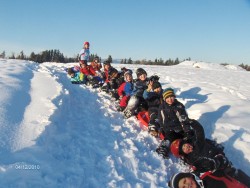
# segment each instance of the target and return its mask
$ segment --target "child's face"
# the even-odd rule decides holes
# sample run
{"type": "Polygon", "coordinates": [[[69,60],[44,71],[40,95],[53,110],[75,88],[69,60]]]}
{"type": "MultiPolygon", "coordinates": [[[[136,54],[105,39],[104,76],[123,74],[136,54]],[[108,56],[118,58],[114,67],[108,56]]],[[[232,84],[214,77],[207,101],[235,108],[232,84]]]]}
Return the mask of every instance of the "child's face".
{"type": "Polygon", "coordinates": [[[178,188],[197,188],[197,185],[195,181],[192,177],[187,177],[180,179],[178,184],[178,188]]]}
{"type": "Polygon", "coordinates": [[[80,63],[80,65],[83,69],[84,68],[87,66],[85,63],[80,63]]]}
{"type": "Polygon", "coordinates": [[[139,76],[139,78],[141,81],[145,81],[147,76],[146,74],[143,74],[139,76]]]}
{"type": "Polygon", "coordinates": [[[109,64],[105,64],[104,67],[105,70],[109,70],[110,66],[109,64]]]}
{"type": "Polygon", "coordinates": [[[72,78],[76,75],[73,73],[71,73],[70,76],[72,78]]]}
{"type": "Polygon", "coordinates": [[[185,154],[189,154],[189,153],[193,152],[193,146],[191,144],[187,143],[185,143],[184,145],[183,143],[182,150],[185,154]]]}
{"type": "Polygon", "coordinates": [[[132,76],[129,74],[126,75],[126,80],[127,82],[131,82],[132,80],[132,76]]]}
{"type": "Polygon", "coordinates": [[[174,103],[175,97],[173,96],[169,96],[171,97],[167,97],[165,100],[166,103],[170,105],[172,105],[174,103]]]}
{"type": "Polygon", "coordinates": [[[89,48],[89,46],[90,45],[86,44],[85,43],[84,48],[89,48]]]}
{"type": "Polygon", "coordinates": [[[160,93],[161,91],[161,87],[157,88],[155,88],[154,91],[156,93],[160,93]]]}

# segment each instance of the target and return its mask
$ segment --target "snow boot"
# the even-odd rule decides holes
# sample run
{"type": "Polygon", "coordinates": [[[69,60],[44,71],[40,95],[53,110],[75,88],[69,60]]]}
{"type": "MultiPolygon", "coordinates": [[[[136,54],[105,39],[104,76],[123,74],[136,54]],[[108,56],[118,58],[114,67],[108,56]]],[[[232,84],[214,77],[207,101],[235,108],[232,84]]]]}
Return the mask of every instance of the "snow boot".
{"type": "Polygon", "coordinates": [[[159,134],[157,130],[155,125],[151,124],[148,124],[148,130],[149,134],[155,137],[158,137],[159,134]]]}

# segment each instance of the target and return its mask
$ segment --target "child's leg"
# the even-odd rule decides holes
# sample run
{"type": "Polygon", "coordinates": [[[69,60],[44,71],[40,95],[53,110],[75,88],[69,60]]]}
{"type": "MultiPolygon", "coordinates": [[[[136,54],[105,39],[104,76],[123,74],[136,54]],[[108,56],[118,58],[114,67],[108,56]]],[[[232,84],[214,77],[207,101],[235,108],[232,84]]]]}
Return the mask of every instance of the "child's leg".
{"type": "Polygon", "coordinates": [[[128,104],[125,110],[124,109],[124,114],[126,118],[128,118],[134,115],[135,114],[135,110],[137,109],[139,102],[139,98],[137,96],[133,96],[129,99],[128,104]]]}

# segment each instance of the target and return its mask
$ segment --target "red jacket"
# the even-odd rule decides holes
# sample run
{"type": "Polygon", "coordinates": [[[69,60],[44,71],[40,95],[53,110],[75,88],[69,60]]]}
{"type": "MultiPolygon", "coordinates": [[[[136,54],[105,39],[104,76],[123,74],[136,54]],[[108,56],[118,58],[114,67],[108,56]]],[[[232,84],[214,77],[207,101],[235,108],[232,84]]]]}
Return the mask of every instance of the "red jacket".
{"type": "Polygon", "coordinates": [[[200,178],[203,180],[204,186],[210,188],[210,187],[219,188],[247,188],[247,186],[246,186],[235,179],[227,175],[220,176],[216,175],[211,172],[205,172],[200,178]]]}
{"type": "Polygon", "coordinates": [[[91,66],[87,65],[86,67],[82,67],[80,68],[80,72],[84,74],[85,75],[90,75],[95,76],[95,72],[91,66]]]}

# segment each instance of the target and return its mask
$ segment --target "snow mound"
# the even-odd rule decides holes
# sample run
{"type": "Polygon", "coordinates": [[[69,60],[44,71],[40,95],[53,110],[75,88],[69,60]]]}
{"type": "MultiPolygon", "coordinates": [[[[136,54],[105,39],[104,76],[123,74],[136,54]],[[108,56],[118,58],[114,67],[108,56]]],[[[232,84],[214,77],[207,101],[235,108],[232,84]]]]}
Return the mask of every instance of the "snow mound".
{"type": "Polygon", "coordinates": [[[226,65],[225,68],[230,70],[234,70],[247,71],[241,67],[237,65],[226,65]]]}
{"type": "Polygon", "coordinates": [[[185,62],[181,62],[180,65],[183,66],[191,66],[195,68],[198,68],[212,70],[225,70],[225,67],[222,65],[213,63],[209,63],[200,61],[201,62],[191,61],[183,61],[185,62]]]}

